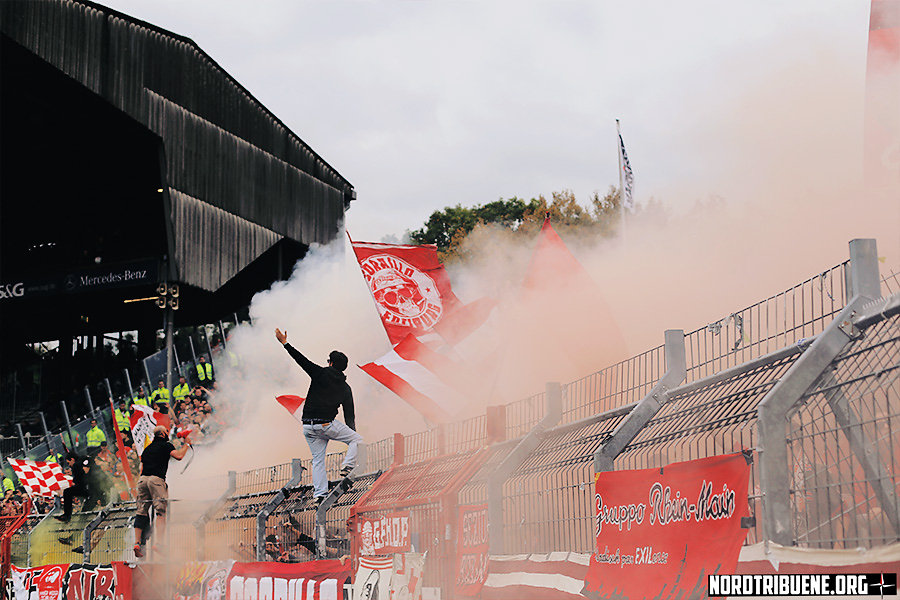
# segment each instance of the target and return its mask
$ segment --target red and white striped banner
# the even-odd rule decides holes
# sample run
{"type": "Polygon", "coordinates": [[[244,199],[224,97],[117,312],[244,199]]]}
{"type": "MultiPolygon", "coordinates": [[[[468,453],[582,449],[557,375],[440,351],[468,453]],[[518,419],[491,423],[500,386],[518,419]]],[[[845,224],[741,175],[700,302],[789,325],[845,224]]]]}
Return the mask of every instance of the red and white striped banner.
{"type": "Polygon", "coordinates": [[[490,557],[487,577],[481,591],[481,600],[585,600],[581,593],[590,560],[590,554],[557,552],[548,554],[497,556],[490,557]]]}

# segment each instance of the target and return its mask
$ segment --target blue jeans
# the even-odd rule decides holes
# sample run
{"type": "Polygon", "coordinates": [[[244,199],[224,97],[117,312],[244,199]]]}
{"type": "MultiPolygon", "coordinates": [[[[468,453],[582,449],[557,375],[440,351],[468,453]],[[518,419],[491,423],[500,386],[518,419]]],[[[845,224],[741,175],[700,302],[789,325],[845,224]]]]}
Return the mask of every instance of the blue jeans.
{"type": "Polygon", "coordinates": [[[327,424],[303,424],[303,432],[312,454],[312,477],[315,497],[323,497],[327,495],[328,489],[328,482],[325,463],[327,444],[330,439],[348,444],[348,449],[342,467],[355,467],[358,453],[358,444],[363,438],[341,421],[334,420],[327,424]]]}

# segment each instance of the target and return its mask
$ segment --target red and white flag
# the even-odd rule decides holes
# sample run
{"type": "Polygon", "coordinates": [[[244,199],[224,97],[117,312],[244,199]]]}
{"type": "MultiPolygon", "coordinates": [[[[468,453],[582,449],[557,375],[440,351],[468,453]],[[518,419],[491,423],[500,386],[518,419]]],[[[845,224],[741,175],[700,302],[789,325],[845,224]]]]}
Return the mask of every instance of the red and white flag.
{"type": "Polygon", "coordinates": [[[460,363],[430,348],[412,335],[407,335],[404,339],[385,355],[374,361],[359,367],[364,371],[401,397],[431,422],[446,422],[458,411],[470,386],[467,368],[460,363]]]}
{"type": "Polygon", "coordinates": [[[152,408],[142,405],[135,404],[131,406],[133,411],[130,417],[131,432],[133,441],[133,446],[138,455],[141,455],[145,447],[153,441],[153,429],[158,425],[163,425],[170,428],[171,422],[169,416],[152,410],[152,408]]]}
{"type": "Polygon", "coordinates": [[[391,343],[396,344],[409,334],[420,336],[429,333],[445,314],[452,311],[461,303],[452,291],[449,278],[438,258],[435,245],[403,245],[361,242],[351,242],[365,280],[372,295],[391,343]]]}
{"type": "Polygon", "coordinates": [[[284,407],[297,421],[302,423],[302,406],[305,398],[294,395],[281,395],[276,397],[276,401],[284,407]]]}
{"type": "Polygon", "coordinates": [[[481,600],[585,600],[581,593],[590,560],[590,555],[573,553],[557,552],[543,555],[534,554],[530,555],[495,556],[490,557],[487,577],[481,591],[481,600]]]}
{"type": "Polygon", "coordinates": [[[434,245],[406,245],[360,242],[351,242],[362,272],[392,345],[398,343],[411,334],[425,341],[435,333],[451,344],[463,339],[482,324],[493,307],[493,301],[485,298],[465,306],[453,293],[448,275],[440,262],[434,245]]]}
{"type": "Polygon", "coordinates": [[[62,466],[55,462],[50,462],[15,459],[11,458],[7,460],[12,467],[20,483],[28,489],[30,495],[51,497],[72,485],[72,477],[63,473],[62,466]]]}

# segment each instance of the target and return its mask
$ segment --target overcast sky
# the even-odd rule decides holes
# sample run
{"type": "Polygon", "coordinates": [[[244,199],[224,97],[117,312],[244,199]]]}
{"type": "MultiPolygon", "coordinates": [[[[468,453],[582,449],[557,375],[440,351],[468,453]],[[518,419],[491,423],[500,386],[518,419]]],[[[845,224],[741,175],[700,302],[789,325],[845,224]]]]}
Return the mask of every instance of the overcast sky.
{"type": "MultiPolygon", "coordinates": [[[[861,121],[869,0],[547,1],[336,1],[260,0],[109,0],[101,3],[192,39],[356,187],[358,199],[348,214],[347,226],[354,238],[374,241],[420,227],[431,211],[459,203],[469,205],[515,196],[528,198],[570,188],[584,205],[591,193],[617,183],[615,119],[619,117],[635,174],[637,201],[654,196],[675,209],[711,194],[729,195],[728,186],[711,174],[747,161],[734,132],[715,124],[739,118],[747,95],[758,84],[806,62],[817,69],[837,61],[834,86],[859,90],[825,119],[861,121]]],[[[766,129],[766,115],[760,111],[752,127],[766,129]]],[[[768,97],[766,110],[780,110],[768,97]]]]}

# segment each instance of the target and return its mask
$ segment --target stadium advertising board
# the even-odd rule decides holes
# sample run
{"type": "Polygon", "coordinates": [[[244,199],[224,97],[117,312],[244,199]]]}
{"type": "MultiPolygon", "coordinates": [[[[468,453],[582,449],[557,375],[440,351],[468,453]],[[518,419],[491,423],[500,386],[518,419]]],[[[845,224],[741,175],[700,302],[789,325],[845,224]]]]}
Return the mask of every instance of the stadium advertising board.
{"type": "Polygon", "coordinates": [[[266,562],[234,563],[227,580],[227,593],[225,597],[229,600],[256,600],[265,598],[271,600],[286,600],[304,598],[317,598],[321,600],[337,600],[343,598],[343,586],[351,574],[351,566],[349,561],[342,563],[338,560],[319,560],[302,563],[284,563],[266,562]]]}
{"type": "Polygon", "coordinates": [[[411,551],[410,524],[410,515],[408,510],[385,515],[375,519],[359,516],[357,525],[360,536],[360,542],[361,554],[365,556],[384,555],[411,551]]]}
{"type": "Polygon", "coordinates": [[[595,529],[597,552],[591,558],[585,582],[585,594],[592,598],[677,596],[677,589],[686,598],[705,593],[708,575],[714,573],[734,573],[747,530],[742,528],[742,518],[748,515],[749,460],[743,453],[736,453],[674,464],[661,468],[597,473],[595,491],[596,513],[595,529]]]}
{"type": "Polygon", "coordinates": [[[131,600],[132,593],[131,569],[121,562],[103,565],[73,564],[58,564],[27,568],[11,567],[11,577],[7,582],[6,597],[16,600],[131,600]]]}
{"type": "Polygon", "coordinates": [[[456,588],[457,594],[463,596],[475,596],[479,594],[487,576],[488,560],[488,529],[487,504],[478,505],[460,506],[457,527],[456,588]]]}

